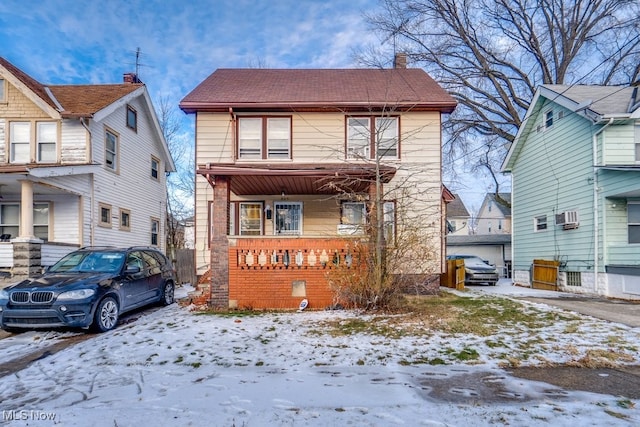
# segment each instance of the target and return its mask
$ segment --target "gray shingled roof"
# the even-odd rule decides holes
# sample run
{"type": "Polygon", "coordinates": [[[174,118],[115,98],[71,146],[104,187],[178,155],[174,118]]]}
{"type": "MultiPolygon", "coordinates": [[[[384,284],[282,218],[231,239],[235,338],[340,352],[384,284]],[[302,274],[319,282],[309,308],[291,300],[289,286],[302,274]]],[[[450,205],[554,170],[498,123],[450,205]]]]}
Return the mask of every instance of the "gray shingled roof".
{"type": "Polygon", "coordinates": [[[580,103],[592,101],[589,109],[600,115],[623,114],[630,113],[629,109],[630,105],[638,102],[637,88],[632,86],[607,86],[585,85],[555,85],[549,84],[543,86],[548,89],[574,101],[580,103]],[[635,96],[636,99],[632,101],[635,96]]]}
{"type": "MultiPolygon", "coordinates": [[[[495,193],[487,193],[487,197],[495,203],[495,205],[501,212],[505,217],[511,216],[511,207],[505,205],[501,202],[497,200],[495,193]]],[[[511,193],[499,192],[498,194],[502,200],[504,200],[511,204],[511,193]]]]}
{"type": "Polygon", "coordinates": [[[462,200],[458,194],[454,194],[455,199],[447,204],[447,218],[460,217],[470,217],[470,215],[464,204],[462,200]]]}

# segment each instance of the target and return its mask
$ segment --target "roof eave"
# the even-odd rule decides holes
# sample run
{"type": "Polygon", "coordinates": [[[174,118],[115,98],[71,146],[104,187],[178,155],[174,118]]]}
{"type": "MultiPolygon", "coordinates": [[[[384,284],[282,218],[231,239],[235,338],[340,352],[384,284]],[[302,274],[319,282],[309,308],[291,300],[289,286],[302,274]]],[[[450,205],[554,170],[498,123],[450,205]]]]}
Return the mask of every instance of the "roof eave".
{"type": "Polygon", "coordinates": [[[185,101],[178,104],[185,113],[190,114],[198,112],[228,112],[230,109],[239,111],[246,110],[299,111],[325,111],[329,110],[340,111],[361,111],[364,109],[368,109],[392,111],[437,111],[448,114],[452,112],[458,104],[454,102],[433,102],[429,103],[419,102],[373,102],[369,101],[340,103],[336,102],[321,103],[313,102],[276,103],[220,103],[193,101],[185,101]]]}

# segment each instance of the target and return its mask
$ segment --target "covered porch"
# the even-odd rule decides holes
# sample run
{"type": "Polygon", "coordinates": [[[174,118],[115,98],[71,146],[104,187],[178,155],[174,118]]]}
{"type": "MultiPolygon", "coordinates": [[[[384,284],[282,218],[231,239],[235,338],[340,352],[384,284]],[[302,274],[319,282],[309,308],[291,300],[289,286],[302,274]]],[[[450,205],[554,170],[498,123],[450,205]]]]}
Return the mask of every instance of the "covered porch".
{"type": "Polygon", "coordinates": [[[367,237],[363,225],[371,221],[371,210],[367,208],[396,173],[395,168],[381,165],[323,164],[290,165],[286,164],[221,165],[199,165],[197,172],[206,178],[213,190],[213,199],[210,203],[209,243],[211,252],[210,277],[200,283],[201,302],[219,308],[297,308],[302,299],[308,299],[310,308],[324,308],[334,303],[327,279],[327,272],[340,265],[349,267],[352,261],[355,247],[366,243],[367,237]]]}

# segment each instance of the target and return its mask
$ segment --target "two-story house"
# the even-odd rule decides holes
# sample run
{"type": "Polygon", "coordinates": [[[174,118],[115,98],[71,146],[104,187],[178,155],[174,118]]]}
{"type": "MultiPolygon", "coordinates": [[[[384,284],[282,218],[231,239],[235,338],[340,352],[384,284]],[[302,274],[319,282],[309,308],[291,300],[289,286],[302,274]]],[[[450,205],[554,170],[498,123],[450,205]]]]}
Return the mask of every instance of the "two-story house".
{"type": "Polygon", "coordinates": [[[404,68],[389,69],[217,69],[180,102],[181,110],[195,115],[197,180],[196,184],[195,237],[196,266],[202,282],[203,297],[210,305],[226,307],[295,308],[304,297],[311,308],[323,308],[334,303],[327,281],[327,269],[334,263],[349,260],[350,250],[364,239],[363,226],[370,216],[369,203],[384,190],[384,232],[388,241],[393,241],[395,233],[408,221],[422,229],[428,237],[431,251],[430,271],[437,277],[444,266],[443,232],[446,226],[441,175],[441,117],[455,108],[456,102],[424,70],[404,68]]]}
{"type": "Polygon", "coordinates": [[[514,281],[538,286],[536,269],[547,274],[551,266],[556,268],[557,274],[540,280],[540,286],[549,283],[569,292],[597,294],[626,299],[639,299],[640,290],[640,95],[637,87],[542,85],[537,91],[503,165],[503,170],[512,174],[512,193],[514,281]]]}
{"type": "Polygon", "coordinates": [[[464,203],[458,194],[453,194],[453,199],[447,205],[446,216],[447,220],[448,236],[457,235],[467,235],[471,234],[471,217],[464,203]]]}
{"type": "Polygon", "coordinates": [[[166,175],[175,169],[145,85],[138,81],[134,74],[126,74],[122,84],[48,85],[40,83],[5,59],[0,59],[0,268],[20,277],[34,275],[73,249],[83,246],[111,245],[116,246],[151,245],[164,248],[164,233],[166,217],[166,175]]]}
{"type": "Polygon", "coordinates": [[[484,235],[493,234],[511,234],[511,193],[501,192],[497,194],[493,193],[487,193],[484,198],[481,206],[477,214],[475,227],[476,229],[476,234],[484,235]]]}

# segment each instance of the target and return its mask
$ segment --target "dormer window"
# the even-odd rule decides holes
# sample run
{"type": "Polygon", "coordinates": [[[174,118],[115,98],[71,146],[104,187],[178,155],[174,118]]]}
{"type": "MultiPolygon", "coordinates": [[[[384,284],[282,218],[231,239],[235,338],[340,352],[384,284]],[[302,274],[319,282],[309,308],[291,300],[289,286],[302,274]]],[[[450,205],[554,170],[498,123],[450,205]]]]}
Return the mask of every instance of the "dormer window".
{"type": "Polygon", "coordinates": [[[126,125],[127,127],[137,132],[137,112],[132,106],[128,105],[127,104],[126,125]]]}

